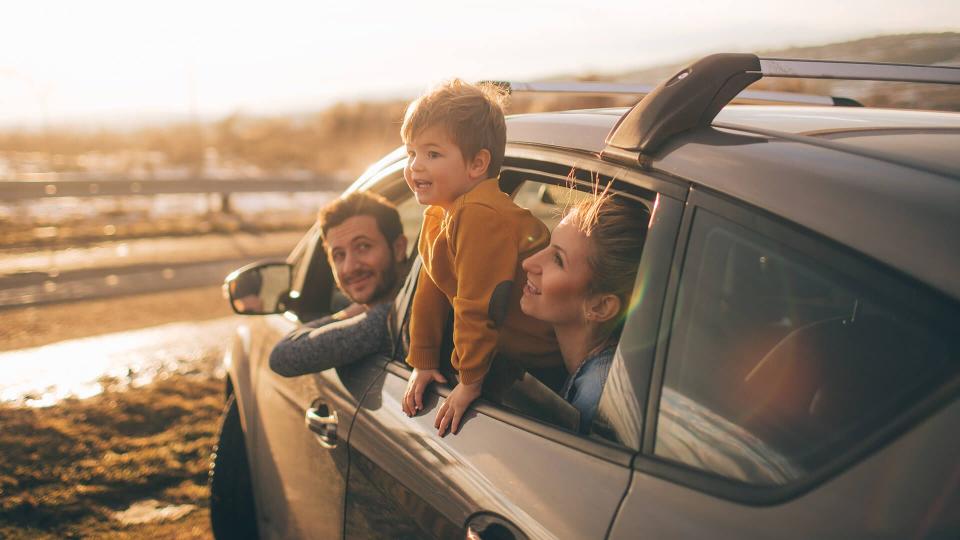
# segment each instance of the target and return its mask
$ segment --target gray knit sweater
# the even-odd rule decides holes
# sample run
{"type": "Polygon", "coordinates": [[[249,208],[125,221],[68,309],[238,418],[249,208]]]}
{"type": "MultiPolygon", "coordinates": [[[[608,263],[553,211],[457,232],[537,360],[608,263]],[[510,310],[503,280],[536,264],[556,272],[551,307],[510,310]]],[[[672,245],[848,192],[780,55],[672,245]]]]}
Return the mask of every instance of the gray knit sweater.
{"type": "Polygon", "coordinates": [[[338,321],[329,316],[313,321],[290,333],[277,344],[271,353],[269,362],[272,370],[285,377],[290,377],[317,372],[335,367],[339,367],[377,353],[389,354],[391,347],[390,337],[387,325],[387,320],[392,302],[383,302],[356,316],[338,321]]]}

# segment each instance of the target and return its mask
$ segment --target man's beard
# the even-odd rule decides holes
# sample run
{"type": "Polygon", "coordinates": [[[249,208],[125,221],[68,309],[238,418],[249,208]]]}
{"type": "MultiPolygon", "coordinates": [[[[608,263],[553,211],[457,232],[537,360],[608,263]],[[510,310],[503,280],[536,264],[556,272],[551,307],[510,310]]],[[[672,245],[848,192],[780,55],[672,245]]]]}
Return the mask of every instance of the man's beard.
{"type": "Polygon", "coordinates": [[[387,299],[394,289],[396,284],[399,264],[395,260],[394,251],[391,245],[390,250],[390,264],[378,273],[380,278],[369,298],[365,301],[361,301],[349,293],[346,287],[340,287],[344,294],[349,297],[351,301],[361,304],[375,304],[387,299]]]}
{"type": "Polygon", "coordinates": [[[397,278],[397,265],[394,260],[392,248],[391,250],[391,263],[381,272],[381,278],[366,304],[375,304],[387,299],[394,289],[397,278]]]}

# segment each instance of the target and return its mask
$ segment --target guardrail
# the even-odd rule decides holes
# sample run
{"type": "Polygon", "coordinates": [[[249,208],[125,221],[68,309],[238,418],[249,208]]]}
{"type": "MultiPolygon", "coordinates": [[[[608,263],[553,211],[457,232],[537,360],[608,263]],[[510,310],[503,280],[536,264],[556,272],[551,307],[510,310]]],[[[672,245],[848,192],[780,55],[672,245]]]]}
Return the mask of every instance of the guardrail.
{"type": "Polygon", "coordinates": [[[129,196],[149,196],[165,194],[219,194],[226,197],[233,193],[303,192],[320,191],[340,191],[350,183],[331,178],[298,179],[264,178],[262,179],[228,179],[224,180],[206,179],[166,180],[108,180],[6,181],[0,180],[0,201],[11,201],[60,197],[129,196]]]}

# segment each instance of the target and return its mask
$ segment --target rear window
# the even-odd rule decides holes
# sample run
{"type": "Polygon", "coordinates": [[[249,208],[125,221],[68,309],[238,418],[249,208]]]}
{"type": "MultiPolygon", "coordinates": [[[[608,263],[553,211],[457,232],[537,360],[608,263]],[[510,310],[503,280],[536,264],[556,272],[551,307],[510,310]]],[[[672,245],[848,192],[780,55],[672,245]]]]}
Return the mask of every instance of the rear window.
{"type": "Polygon", "coordinates": [[[856,276],[846,276],[749,229],[698,208],[694,221],[680,283],[660,403],[655,446],[656,455],[736,480],[759,485],[782,485],[809,474],[888,424],[903,411],[957,373],[956,351],[946,340],[891,302],[858,288],[856,276]]]}

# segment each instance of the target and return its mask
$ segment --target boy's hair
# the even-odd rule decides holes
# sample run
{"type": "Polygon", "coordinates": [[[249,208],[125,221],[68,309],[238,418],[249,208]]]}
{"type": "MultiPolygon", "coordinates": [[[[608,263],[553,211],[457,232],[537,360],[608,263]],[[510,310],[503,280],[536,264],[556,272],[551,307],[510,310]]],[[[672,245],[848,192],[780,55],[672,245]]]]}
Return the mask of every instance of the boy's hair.
{"type": "Polygon", "coordinates": [[[473,159],[481,149],[487,149],[492,156],[486,174],[488,178],[498,175],[503,162],[506,142],[506,130],[503,106],[505,95],[500,88],[493,84],[474,85],[456,78],[438,86],[409,104],[401,129],[402,141],[407,144],[424,130],[433,126],[441,126],[445,128],[453,143],[457,145],[466,161],[473,159]]]}
{"type": "Polygon", "coordinates": [[[318,214],[318,220],[321,231],[321,238],[325,240],[329,229],[338,226],[351,217],[365,215],[375,218],[378,228],[385,238],[388,244],[392,247],[394,241],[403,233],[403,229],[398,211],[387,199],[375,193],[358,191],[337,199],[322,208],[318,214]]]}

